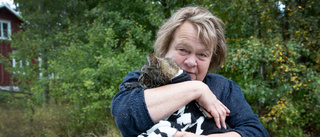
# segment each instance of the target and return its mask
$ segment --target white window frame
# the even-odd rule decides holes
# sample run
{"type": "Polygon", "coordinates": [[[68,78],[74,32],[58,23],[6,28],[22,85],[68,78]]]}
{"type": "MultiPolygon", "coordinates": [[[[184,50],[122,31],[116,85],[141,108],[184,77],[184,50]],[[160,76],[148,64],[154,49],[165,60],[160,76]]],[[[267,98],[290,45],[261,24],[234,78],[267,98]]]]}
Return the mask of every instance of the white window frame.
{"type": "MultiPolygon", "coordinates": [[[[17,60],[16,58],[12,57],[12,67],[15,68],[22,68],[24,65],[29,66],[29,62],[28,61],[24,62],[21,60],[17,60]]],[[[17,51],[15,50],[12,51],[13,54],[17,54],[17,51]]],[[[20,71],[14,71],[13,74],[20,73],[20,71]]],[[[21,73],[25,75],[26,73],[25,72],[21,73]]]]}
{"type": "MultiPolygon", "coordinates": [[[[43,58],[39,57],[38,58],[39,64],[38,62],[39,68],[39,77],[42,78],[43,77],[42,70],[42,66],[41,68],[42,63],[42,59],[43,58]]],[[[41,52],[40,55],[41,57],[41,52]]]]}
{"type": "Polygon", "coordinates": [[[0,35],[0,39],[6,39],[11,40],[10,35],[11,37],[11,22],[6,20],[1,20],[0,18],[0,32],[1,30],[0,35]],[[7,37],[4,36],[4,34],[3,23],[7,23],[8,24],[7,37]]]}

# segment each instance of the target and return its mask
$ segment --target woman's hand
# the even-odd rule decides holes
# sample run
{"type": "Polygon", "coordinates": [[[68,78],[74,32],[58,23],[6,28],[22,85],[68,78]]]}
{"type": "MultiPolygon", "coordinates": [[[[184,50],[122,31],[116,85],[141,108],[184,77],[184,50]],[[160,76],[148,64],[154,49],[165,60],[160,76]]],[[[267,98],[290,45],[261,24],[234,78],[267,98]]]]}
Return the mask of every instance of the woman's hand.
{"type": "Polygon", "coordinates": [[[201,94],[200,95],[198,99],[196,99],[196,100],[200,106],[202,106],[205,110],[209,112],[214,119],[217,127],[220,128],[221,128],[221,124],[226,130],[226,126],[225,121],[227,115],[229,115],[230,111],[226,106],[219,101],[206,84],[203,83],[203,85],[201,89],[199,89],[201,94]]]}
{"type": "Polygon", "coordinates": [[[182,83],[171,84],[155,88],[145,90],[144,94],[147,107],[151,117],[153,121],[157,122],[172,114],[183,106],[194,100],[197,101],[199,105],[209,112],[213,117],[218,128],[221,128],[221,125],[226,128],[225,121],[226,117],[231,111],[221,103],[212,92],[206,84],[200,81],[187,81],[182,83]]]}

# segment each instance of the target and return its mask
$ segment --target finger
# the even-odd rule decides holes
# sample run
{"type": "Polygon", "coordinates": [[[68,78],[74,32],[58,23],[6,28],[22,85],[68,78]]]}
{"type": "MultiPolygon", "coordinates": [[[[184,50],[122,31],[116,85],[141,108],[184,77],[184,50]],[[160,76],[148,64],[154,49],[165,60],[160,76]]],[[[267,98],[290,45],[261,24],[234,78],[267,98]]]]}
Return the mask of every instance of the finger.
{"type": "Polygon", "coordinates": [[[224,128],[227,129],[225,122],[225,117],[223,116],[221,116],[221,123],[224,128]]]}
{"type": "Polygon", "coordinates": [[[219,113],[220,117],[220,121],[223,127],[226,129],[226,126],[225,121],[227,113],[223,106],[219,106],[221,107],[219,112],[221,113],[219,113]]]}
{"type": "Polygon", "coordinates": [[[230,111],[226,106],[221,103],[221,105],[219,106],[221,106],[223,111],[223,115],[228,116],[229,116],[230,112],[230,111]]]}
{"type": "Polygon", "coordinates": [[[227,115],[230,114],[230,110],[222,103],[219,101],[221,106],[223,107],[226,112],[227,115]]]}
{"type": "Polygon", "coordinates": [[[214,118],[214,120],[216,124],[216,126],[220,129],[221,129],[220,118],[219,114],[217,113],[211,113],[211,114],[214,118]]]}
{"type": "Polygon", "coordinates": [[[225,111],[228,116],[230,113],[230,111],[227,107],[223,105],[225,111]]]}

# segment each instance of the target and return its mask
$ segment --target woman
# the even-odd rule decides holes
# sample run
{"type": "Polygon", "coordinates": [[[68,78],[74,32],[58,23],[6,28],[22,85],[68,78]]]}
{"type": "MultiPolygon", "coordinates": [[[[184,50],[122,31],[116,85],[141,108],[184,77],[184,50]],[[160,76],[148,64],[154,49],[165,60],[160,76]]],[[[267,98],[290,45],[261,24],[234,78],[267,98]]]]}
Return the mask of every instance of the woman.
{"type": "MultiPolygon", "coordinates": [[[[185,71],[190,74],[192,81],[188,81],[159,87],[150,89],[135,89],[131,91],[126,90],[121,83],[119,92],[114,96],[111,106],[111,111],[115,118],[116,123],[123,136],[136,136],[148,129],[156,123],[172,114],[183,106],[194,100],[210,113],[213,117],[218,128],[222,126],[226,128],[226,121],[233,131],[221,134],[212,134],[207,136],[232,136],[236,137],[245,136],[269,136],[267,132],[258,119],[258,116],[254,114],[245,99],[242,92],[236,83],[219,75],[208,73],[208,71],[216,68],[221,65],[226,55],[226,45],[223,30],[221,26],[221,21],[207,10],[201,7],[187,7],[179,10],[162,26],[158,32],[157,39],[154,47],[156,55],[160,57],[167,57],[171,58],[185,71]]],[[[140,71],[129,72],[128,76],[124,78],[124,82],[136,81],[140,75],[140,71]]],[[[194,134],[187,132],[178,132],[173,136],[198,136],[194,134]]]]}

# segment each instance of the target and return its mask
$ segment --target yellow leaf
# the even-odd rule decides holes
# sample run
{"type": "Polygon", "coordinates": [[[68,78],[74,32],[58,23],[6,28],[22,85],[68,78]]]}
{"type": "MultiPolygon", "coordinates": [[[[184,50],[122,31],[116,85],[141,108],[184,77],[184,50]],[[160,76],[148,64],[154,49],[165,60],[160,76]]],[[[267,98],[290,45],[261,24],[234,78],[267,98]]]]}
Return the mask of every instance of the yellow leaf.
{"type": "Polygon", "coordinates": [[[294,81],[297,77],[296,75],[295,77],[291,77],[291,81],[294,81]]]}

